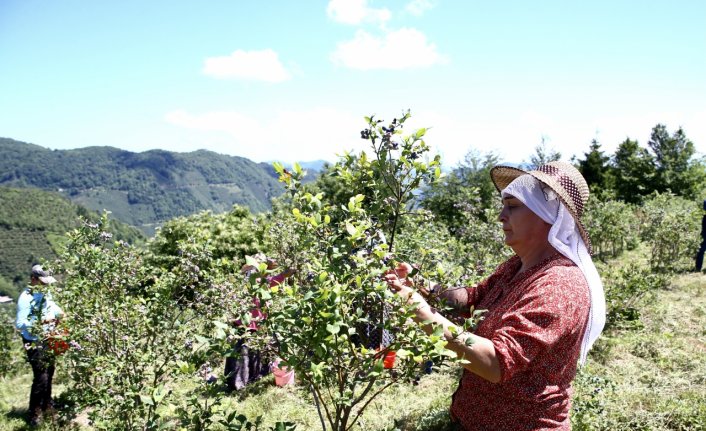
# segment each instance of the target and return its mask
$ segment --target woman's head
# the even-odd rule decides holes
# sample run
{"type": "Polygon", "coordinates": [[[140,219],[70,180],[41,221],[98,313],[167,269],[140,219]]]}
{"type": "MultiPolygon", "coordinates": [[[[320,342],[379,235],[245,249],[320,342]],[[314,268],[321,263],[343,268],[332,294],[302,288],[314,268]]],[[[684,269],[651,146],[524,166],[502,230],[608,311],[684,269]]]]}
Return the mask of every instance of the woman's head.
{"type": "Polygon", "coordinates": [[[587,249],[591,251],[590,240],[581,220],[589,194],[587,183],[578,170],[571,164],[557,161],[548,163],[530,171],[525,171],[511,166],[497,166],[492,169],[490,174],[494,183],[503,196],[512,195],[520,200],[536,214],[549,224],[555,225],[558,219],[562,222],[562,229],[577,230],[587,249]],[[572,220],[565,220],[567,215],[572,220]]]}
{"type": "Polygon", "coordinates": [[[499,217],[505,237],[505,243],[510,246],[519,256],[528,251],[549,247],[548,236],[551,226],[539,216],[520,199],[510,194],[504,194],[502,198],[502,209],[499,217]]]}

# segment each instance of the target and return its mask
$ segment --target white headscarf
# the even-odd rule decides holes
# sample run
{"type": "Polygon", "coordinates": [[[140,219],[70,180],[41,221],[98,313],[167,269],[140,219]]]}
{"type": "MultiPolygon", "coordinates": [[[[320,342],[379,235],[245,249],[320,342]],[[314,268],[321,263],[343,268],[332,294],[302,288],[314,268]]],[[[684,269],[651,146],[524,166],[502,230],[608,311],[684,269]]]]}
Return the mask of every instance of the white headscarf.
{"type": "Polygon", "coordinates": [[[581,345],[580,362],[584,364],[589,350],[602,331],[606,318],[606,308],[603,287],[601,280],[573,217],[552,189],[530,175],[521,175],[510,183],[501,193],[502,197],[511,196],[519,200],[544,221],[552,226],[549,232],[548,241],[556,250],[576,264],[581,270],[587,282],[590,292],[590,314],[581,345]]]}

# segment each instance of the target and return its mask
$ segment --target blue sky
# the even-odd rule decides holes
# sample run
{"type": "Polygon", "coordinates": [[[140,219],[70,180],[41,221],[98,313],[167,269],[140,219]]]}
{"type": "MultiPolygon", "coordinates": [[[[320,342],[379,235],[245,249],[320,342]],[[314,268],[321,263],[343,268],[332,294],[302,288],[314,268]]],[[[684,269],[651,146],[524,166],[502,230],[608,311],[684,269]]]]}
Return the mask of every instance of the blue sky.
{"type": "Polygon", "coordinates": [[[259,161],[333,159],[345,150],[359,150],[365,143],[358,137],[366,114],[389,120],[410,108],[412,127],[431,127],[426,140],[443,157],[444,166],[453,167],[469,150],[497,153],[504,161],[517,163],[528,159],[543,138],[567,160],[573,155],[581,157],[595,137],[610,154],[626,136],[646,144],[652,127],[660,121],[672,131],[681,126],[701,154],[706,153],[706,1],[595,0],[588,2],[546,1],[394,0],[268,1],[212,0],[208,1],[0,0],[0,135],[54,149],[108,145],[136,152],[157,148],[185,152],[203,148],[259,161]]]}

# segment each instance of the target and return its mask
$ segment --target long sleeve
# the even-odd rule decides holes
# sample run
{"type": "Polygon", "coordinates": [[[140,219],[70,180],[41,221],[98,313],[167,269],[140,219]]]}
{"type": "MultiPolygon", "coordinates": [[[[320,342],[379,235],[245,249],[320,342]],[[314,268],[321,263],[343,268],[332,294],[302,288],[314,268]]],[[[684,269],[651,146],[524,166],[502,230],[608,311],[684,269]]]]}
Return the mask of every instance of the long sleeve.
{"type": "Polygon", "coordinates": [[[16,328],[21,332],[22,337],[28,340],[35,340],[38,338],[29,333],[33,323],[31,318],[32,310],[32,304],[33,296],[27,292],[25,290],[20,296],[17,303],[17,311],[15,323],[16,328]]]}
{"type": "Polygon", "coordinates": [[[536,363],[550,363],[541,358],[549,352],[569,352],[576,341],[580,342],[586,322],[591,299],[587,296],[588,288],[581,272],[575,267],[556,267],[535,280],[523,296],[506,308],[498,319],[497,326],[491,339],[494,345],[502,371],[502,382],[508,381],[517,374],[525,371],[536,363]]]}
{"type": "Polygon", "coordinates": [[[64,317],[64,313],[63,309],[54,302],[52,297],[50,293],[47,293],[46,298],[45,310],[44,311],[45,318],[50,320],[55,319],[59,319],[64,317]]]}

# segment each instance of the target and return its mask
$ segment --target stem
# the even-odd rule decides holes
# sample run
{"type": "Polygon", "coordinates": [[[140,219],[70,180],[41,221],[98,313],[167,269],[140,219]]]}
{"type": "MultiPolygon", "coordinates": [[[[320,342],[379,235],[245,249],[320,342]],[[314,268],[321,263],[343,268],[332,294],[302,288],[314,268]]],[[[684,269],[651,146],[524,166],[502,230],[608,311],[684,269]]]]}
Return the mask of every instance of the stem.
{"type": "MultiPolygon", "coordinates": [[[[329,423],[333,425],[334,421],[331,416],[331,414],[327,406],[323,401],[323,396],[322,398],[321,393],[319,390],[306,373],[301,378],[309,384],[311,388],[313,393],[317,396],[323,406],[326,417],[329,423]]],[[[325,426],[323,430],[325,431],[325,426]]]]}
{"type": "Polygon", "coordinates": [[[321,411],[319,403],[319,399],[315,390],[313,384],[310,383],[310,386],[315,403],[315,404],[320,421],[322,426],[322,431],[326,431],[326,427],[324,419],[322,414],[321,411]]]}
{"type": "Polygon", "coordinates": [[[341,430],[344,431],[348,429],[348,427],[346,426],[352,410],[352,405],[350,406],[342,408],[344,409],[343,417],[341,419],[340,427],[341,425],[341,430]]]}
{"type": "Polygon", "coordinates": [[[390,235],[389,248],[390,253],[393,253],[394,249],[394,241],[398,222],[400,215],[399,207],[400,203],[400,202],[399,198],[396,202],[396,205],[393,216],[393,223],[390,235]]]}
{"type": "MultiPolygon", "coordinates": [[[[349,427],[344,431],[350,430],[355,424],[360,417],[362,413],[373,400],[385,390],[391,386],[399,381],[399,379],[392,379],[392,380],[371,396],[363,405],[358,411],[356,415],[353,419],[349,427]]],[[[366,394],[371,386],[371,385],[369,385],[365,392],[366,394]]],[[[352,406],[358,403],[356,401],[352,406]]],[[[363,395],[358,399],[361,400],[363,395]]]]}

